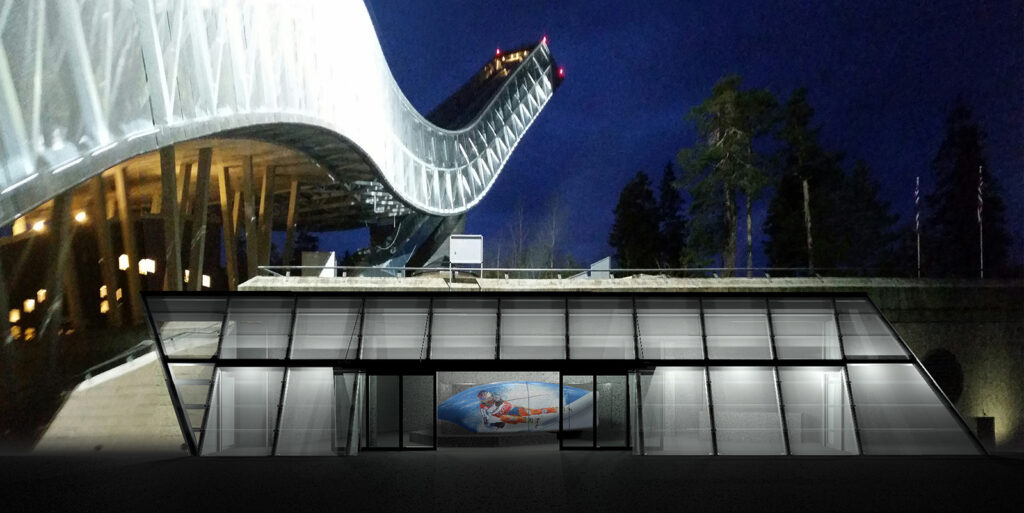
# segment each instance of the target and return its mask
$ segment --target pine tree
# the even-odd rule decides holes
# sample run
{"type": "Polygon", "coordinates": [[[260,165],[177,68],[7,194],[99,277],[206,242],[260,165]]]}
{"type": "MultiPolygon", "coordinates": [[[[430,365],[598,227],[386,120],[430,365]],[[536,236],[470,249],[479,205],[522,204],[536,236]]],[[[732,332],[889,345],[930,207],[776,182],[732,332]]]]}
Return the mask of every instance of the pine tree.
{"type": "Polygon", "coordinates": [[[683,209],[683,201],[678,186],[672,164],[668,163],[665,167],[659,187],[659,202],[658,200],[660,238],[661,244],[660,264],[667,268],[686,266],[689,259],[684,254],[688,232],[687,222],[683,209]]]}
{"type": "MultiPolygon", "coordinates": [[[[742,77],[732,75],[721,79],[713,88],[711,96],[690,112],[688,118],[695,123],[699,139],[695,147],[683,149],[679,155],[680,164],[686,171],[686,180],[692,197],[690,243],[703,257],[715,249],[705,246],[709,243],[721,243],[722,266],[728,269],[734,267],[736,252],[737,206],[737,192],[743,193],[747,202],[748,224],[751,205],[767,182],[761,157],[754,149],[754,141],[766,133],[773,124],[776,103],[773,96],[766,90],[740,90],[742,77]]],[[[748,244],[748,263],[752,257],[752,250],[748,244]]],[[[729,276],[732,271],[728,270],[723,273],[729,276]]],[[[748,241],[752,237],[748,228],[748,241]]]]}
{"type": "Polygon", "coordinates": [[[621,268],[652,268],[657,266],[660,254],[659,211],[648,176],[641,171],[622,189],[615,211],[615,219],[609,238],[609,244],[615,251],[615,256],[621,268]]]}
{"type": "Polygon", "coordinates": [[[973,119],[969,108],[962,98],[958,98],[946,122],[946,135],[931,166],[936,182],[934,192],[926,197],[925,219],[922,225],[922,264],[925,274],[938,277],[979,277],[979,228],[977,220],[979,167],[984,181],[983,194],[984,266],[987,276],[996,276],[1006,271],[1008,247],[1011,241],[1006,229],[1005,206],[1001,198],[999,186],[987,166],[984,154],[984,132],[973,119]]]}
{"type": "Polygon", "coordinates": [[[885,266],[888,257],[893,251],[899,237],[893,226],[898,217],[891,213],[889,205],[878,197],[880,188],[879,183],[871,177],[870,170],[863,161],[857,161],[854,165],[838,195],[839,215],[834,216],[835,222],[834,230],[839,236],[839,258],[837,263],[842,267],[861,269],[861,273],[875,274],[880,267],[885,266]]]}
{"type": "Polygon", "coordinates": [[[770,238],[764,247],[773,267],[806,267],[813,273],[816,266],[835,266],[836,258],[833,227],[838,207],[834,197],[842,183],[841,156],[823,149],[819,141],[819,128],[810,126],[815,112],[807,101],[807,90],[803,87],[794,92],[782,110],[780,127],[775,137],[783,145],[773,159],[777,183],[775,194],[769,206],[765,229],[770,238]]]}

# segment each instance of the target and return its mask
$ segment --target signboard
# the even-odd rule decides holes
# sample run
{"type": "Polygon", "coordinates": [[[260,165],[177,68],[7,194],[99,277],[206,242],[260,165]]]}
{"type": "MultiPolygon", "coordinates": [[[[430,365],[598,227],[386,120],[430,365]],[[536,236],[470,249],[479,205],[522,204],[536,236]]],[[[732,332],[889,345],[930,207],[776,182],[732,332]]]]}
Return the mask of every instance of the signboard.
{"type": "Polygon", "coordinates": [[[474,235],[454,234],[449,237],[449,260],[452,265],[465,264],[482,266],[483,260],[483,241],[482,235],[474,235]]]}

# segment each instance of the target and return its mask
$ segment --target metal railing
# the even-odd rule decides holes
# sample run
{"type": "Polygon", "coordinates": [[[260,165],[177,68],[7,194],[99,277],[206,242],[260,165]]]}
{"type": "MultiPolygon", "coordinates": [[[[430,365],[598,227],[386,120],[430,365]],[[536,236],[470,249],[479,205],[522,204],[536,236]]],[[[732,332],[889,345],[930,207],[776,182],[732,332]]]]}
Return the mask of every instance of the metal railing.
{"type": "Polygon", "coordinates": [[[626,268],[600,269],[584,268],[541,268],[479,267],[454,268],[440,267],[372,266],[351,266],[277,265],[273,266],[258,266],[262,275],[278,277],[303,276],[302,271],[334,271],[335,277],[342,278],[376,276],[407,277],[433,273],[444,273],[453,278],[460,275],[470,275],[482,278],[507,279],[613,279],[644,275],[678,278],[758,278],[767,279],[793,277],[816,278],[822,279],[830,277],[870,277],[913,278],[916,271],[912,269],[852,268],[819,268],[811,269],[803,267],[742,267],[626,268]]]}
{"type": "Polygon", "coordinates": [[[153,340],[144,340],[132,347],[118,354],[113,357],[91,367],[82,372],[78,381],[84,381],[111,369],[132,361],[136,358],[155,350],[155,344],[153,340]]]}

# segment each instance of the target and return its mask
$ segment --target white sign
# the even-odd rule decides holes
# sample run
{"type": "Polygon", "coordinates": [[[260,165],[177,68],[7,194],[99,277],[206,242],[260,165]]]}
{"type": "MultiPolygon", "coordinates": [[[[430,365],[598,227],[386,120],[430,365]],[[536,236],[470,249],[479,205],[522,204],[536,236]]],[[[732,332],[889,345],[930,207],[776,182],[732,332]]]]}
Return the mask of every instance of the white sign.
{"type": "Polygon", "coordinates": [[[463,264],[482,265],[483,261],[483,240],[482,235],[474,235],[452,234],[449,240],[449,259],[451,264],[463,264]]]}

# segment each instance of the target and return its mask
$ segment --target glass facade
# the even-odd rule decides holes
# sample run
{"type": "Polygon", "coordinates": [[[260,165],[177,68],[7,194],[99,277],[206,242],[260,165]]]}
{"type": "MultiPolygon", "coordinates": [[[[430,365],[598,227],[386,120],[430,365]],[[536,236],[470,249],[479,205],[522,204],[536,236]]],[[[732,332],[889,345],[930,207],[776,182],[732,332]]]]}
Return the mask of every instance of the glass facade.
{"type": "Polygon", "coordinates": [[[478,446],[549,442],[555,434],[562,449],[618,449],[653,455],[772,455],[977,454],[983,451],[954,409],[867,297],[841,297],[636,294],[346,294],[238,293],[220,297],[198,293],[147,294],[147,309],[182,432],[193,455],[351,455],[363,450],[435,449],[440,435],[448,446],[478,446]]]}

